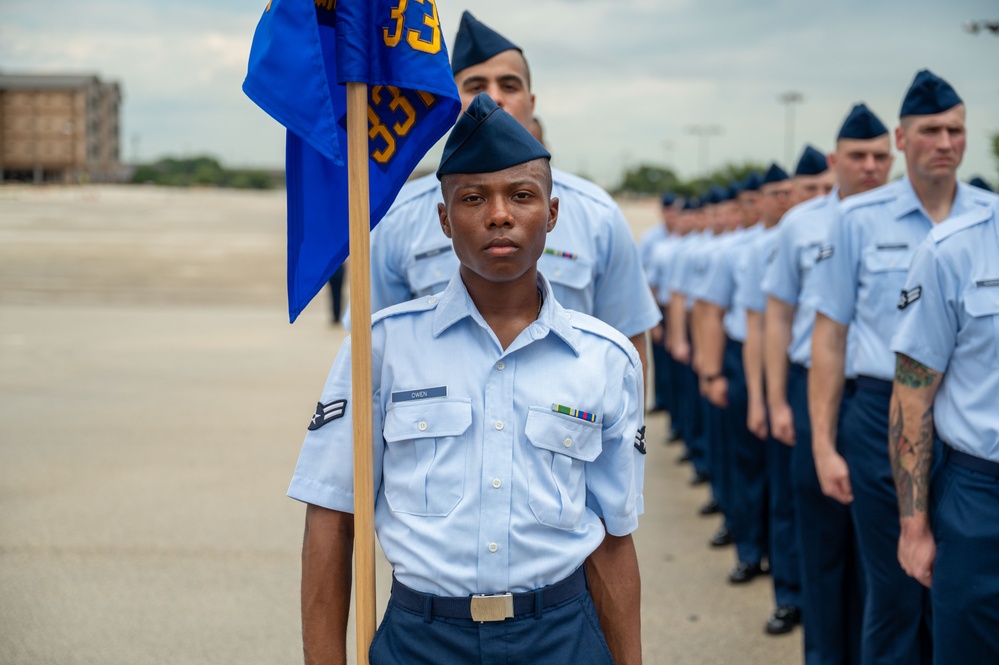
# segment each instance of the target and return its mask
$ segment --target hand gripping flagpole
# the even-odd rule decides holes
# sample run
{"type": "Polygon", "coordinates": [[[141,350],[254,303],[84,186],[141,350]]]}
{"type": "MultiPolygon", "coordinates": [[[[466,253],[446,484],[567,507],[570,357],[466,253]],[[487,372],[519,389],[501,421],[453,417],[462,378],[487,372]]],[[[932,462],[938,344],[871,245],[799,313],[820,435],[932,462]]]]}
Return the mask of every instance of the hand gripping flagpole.
{"type": "Polygon", "coordinates": [[[349,254],[351,262],[350,295],[352,325],[351,342],[354,461],[354,511],[356,662],[360,665],[368,665],[368,649],[374,636],[376,620],[375,593],[375,559],[372,404],[370,262],[369,153],[367,109],[368,103],[367,84],[363,82],[347,82],[347,138],[349,209],[349,254]]]}

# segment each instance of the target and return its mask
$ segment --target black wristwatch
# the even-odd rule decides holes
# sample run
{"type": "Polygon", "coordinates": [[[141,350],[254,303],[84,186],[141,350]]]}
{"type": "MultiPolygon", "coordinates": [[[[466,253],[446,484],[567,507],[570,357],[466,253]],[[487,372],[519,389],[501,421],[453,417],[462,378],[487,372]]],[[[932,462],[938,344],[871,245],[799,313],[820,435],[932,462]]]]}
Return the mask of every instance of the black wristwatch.
{"type": "Polygon", "coordinates": [[[724,376],[721,372],[713,375],[701,377],[702,380],[709,383],[719,379],[724,378],[724,376]]]}

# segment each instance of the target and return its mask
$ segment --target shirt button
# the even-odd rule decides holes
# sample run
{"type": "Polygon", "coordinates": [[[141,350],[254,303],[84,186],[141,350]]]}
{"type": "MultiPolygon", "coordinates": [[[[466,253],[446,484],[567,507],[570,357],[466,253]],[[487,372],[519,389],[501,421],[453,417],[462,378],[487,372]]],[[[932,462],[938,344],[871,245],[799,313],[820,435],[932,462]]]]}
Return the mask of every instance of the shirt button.
{"type": "Polygon", "coordinates": [[[417,426],[420,431],[424,431],[426,430],[428,426],[426,422],[424,421],[420,421],[417,426]]]}
{"type": "Polygon", "coordinates": [[[497,370],[502,371],[505,369],[505,363],[502,361],[498,361],[495,366],[497,370]]]}
{"type": "Polygon", "coordinates": [[[504,423],[501,421],[496,421],[494,426],[496,430],[502,430],[504,427],[504,423]]]}
{"type": "Polygon", "coordinates": [[[435,270],[435,276],[441,276],[442,272],[439,270],[435,270]]]}
{"type": "Polygon", "coordinates": [[[564,311],[563,316],[566,320],[570,320],[572,315],[567,312],[565,312],[564,311]]]}
{"type": "Polygon", "coordinates": [[[572,443],[572,439],[568,437],[563,442],[565,447],[567,448],[571,447],[572,443]]]}
{"type": "Polygon", "coordinates": [[[433,305],[437,303],[437,298],[435,297],[429,297],[427,301],[429,305],[430,304],[433,305]]]}
{"type": "Polygon", "coordinates": [[[490,543],[488,546],[488,550],[492,553],[493,553],[497,552],[499,548],[497,544],[495,543],[490,543]]]}
{"type": "Polygon", "coordinates": [[[554,275],[557,276],[561,276],[562,272],[561,270],[557,269],[554,271],[554,275]]]}
{"type": "Polygon", "coordinates": [[[501,479],[497,478],[496,478],[492,480],[492,487],[497,489],[501,487],[502,483],[501,479]]]}

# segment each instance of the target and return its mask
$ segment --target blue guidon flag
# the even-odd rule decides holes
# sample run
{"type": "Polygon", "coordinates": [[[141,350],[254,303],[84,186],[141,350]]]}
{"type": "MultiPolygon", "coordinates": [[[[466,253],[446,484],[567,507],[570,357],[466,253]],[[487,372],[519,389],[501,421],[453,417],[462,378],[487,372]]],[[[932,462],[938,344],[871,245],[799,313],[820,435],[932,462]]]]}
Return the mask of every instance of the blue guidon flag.
{"type": "Polygon", "coordinates": [[[347,170],[343,156],[346,145],[346,81],[368,83],[370,225],[373,229],[389,208],[397,193],[426,152],[451,128],[461,108],[440,27],[436,0],[273,0],[268,3],[253,38],[243,92],[261,108],[287,128],[286,161],[288,224],[288,292],[290,321],[295,319],[344,261],[348,253],[348,223],[347,170]]]}

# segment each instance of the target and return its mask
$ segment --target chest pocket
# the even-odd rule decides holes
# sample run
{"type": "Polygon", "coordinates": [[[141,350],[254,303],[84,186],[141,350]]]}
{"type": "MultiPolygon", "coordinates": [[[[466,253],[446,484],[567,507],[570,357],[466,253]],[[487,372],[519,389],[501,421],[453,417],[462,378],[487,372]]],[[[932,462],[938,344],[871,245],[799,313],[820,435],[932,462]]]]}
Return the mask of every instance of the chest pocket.
{"type": "Polygon", "coordinates": [[[531,445],[527,455],[529,503],[538,521],[546,525],[568,530],[577,528],[584,513],[586,499],[585,464],[596,459],[602,451],[601,425],[558,414],[543,407],[532,406],[529,411],[526,426],[526,437],[531,445]]]}
{"type": "Polygon", "coordinates": [[[897,316],[897,307],[899,294],[904,287],[906,275],[913,256],[913,250],[907,248],[874,249],[865,253],[863,257],[863,264],[871,291],[871,303],[875,311],[885,315],[897,316]]]}
{"type": "Polygon", "coordinates": [[[999,368],[999,288],[988,287],[971,289],[965,294],[964,301],[965,310],[969,316],[969,334],[975,336],[979,341],[981,353],[981,359],[992,368],[999,368]]]}
{"type": "Polygon", "coordinates": [[[539,259],[538,268],[552,283],[578,291],[585,289],[592,279],[592,267],[590,263],[578,257],[570,258],[544,253],[539,259]]]}
{"type": "Polygon", "coordinates": [[[463,496],[466,458],[468,443],[465,434],[472,422],[471,401],[464,399],[442,399],[391,404],[386,412],[382,435],[386,442],[383,464],[383,485],[389,506],[395,512],[424,516],[445,516],[451,512],[463,496]]]}
{"type": "Polygon", "coordinates": [[[458,266],[458,261],[450,244],[437,248],[418,253],[407,267],[407,278],[411,290],[416,297],[420,297],[441,291],[446,285],[453,275],[458,266]]]}

